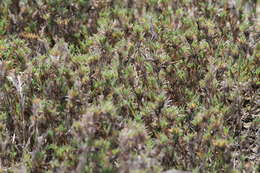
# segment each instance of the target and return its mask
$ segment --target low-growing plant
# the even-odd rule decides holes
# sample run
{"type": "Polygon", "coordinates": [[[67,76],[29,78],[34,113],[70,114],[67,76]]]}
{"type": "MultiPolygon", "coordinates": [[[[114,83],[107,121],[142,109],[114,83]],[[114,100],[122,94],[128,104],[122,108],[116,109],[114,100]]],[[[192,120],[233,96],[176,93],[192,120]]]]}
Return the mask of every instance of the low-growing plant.
{"type": "Polygon", "coordinates": [[[7,172],[112,172],[130,173],[139,172],[166,172],[180,170],[199,172],[259,172],[259,59],[260,55],[258,7],[254,1],[215,1],[140,0],[114,0],[62,0],[44,1],[7,0],[0,3],[0,171],[7,172]]]}

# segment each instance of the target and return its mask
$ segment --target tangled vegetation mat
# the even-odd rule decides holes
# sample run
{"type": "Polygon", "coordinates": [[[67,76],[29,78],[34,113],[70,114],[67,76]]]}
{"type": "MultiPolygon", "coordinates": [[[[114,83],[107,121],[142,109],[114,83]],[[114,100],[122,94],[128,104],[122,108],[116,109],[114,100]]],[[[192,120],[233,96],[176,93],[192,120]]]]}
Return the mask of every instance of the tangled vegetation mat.
{"type": "Polygon", "coordinates": [[[260,172],[260,66],[260,1],[228,0],[56,0],[1,0],[0,5],[0,172],[39,173],[43,172],[106,173],[158,173],[162,172],[173,173],[184,171],[198,173],[214,172],[253,173],[260,172]]]}

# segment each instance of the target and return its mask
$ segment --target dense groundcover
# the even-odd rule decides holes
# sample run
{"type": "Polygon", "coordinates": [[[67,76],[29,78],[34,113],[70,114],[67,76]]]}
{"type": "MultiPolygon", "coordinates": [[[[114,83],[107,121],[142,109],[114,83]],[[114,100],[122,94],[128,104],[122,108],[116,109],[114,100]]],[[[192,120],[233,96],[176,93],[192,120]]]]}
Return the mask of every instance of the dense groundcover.
{"type": "Polygon", "coordinates": [[[259,69],[260,51],[259,1],[202,0],[39,0],[35,1],[25,0],[1,0],[0,5],[0,172],[25,172],[39,173],[43,172],[108,173],[118,172],[123,173],[158,173],[173,169],[197,172],[258,172],[260,161],[260,90],[259,69]]]}

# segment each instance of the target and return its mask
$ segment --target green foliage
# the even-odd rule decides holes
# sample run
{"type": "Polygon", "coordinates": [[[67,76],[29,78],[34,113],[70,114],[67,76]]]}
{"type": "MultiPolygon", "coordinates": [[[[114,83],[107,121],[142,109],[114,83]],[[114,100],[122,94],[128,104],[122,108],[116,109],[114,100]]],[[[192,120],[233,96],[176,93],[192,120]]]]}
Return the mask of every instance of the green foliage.
{"type": "Polygon", "coordinates": [[[51,0],[39,1],[9,0],[0,3],[0,172],[16,171],[25,172],[99,172],[107,173],[118,172],[162,172],[172,168],[197,172],[259,172],[258,150],[259,132],[259,69],[260,47],[255,14],[241,8],[245,5],[248,9],[253,2],[240,1],[236,4],[225,1],[158,0],[114,0],[51,0]]]}

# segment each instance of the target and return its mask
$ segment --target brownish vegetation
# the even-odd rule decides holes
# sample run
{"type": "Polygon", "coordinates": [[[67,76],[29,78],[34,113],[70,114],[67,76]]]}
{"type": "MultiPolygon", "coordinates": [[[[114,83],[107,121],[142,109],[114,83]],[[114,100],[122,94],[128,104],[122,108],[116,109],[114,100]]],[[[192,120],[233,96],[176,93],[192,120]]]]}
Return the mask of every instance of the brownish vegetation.
{"type": "Polygon", "coordinates": [[[227,0],[220,1],[186,0],[43,0],[36,1],[17,0],[0,0],[0,172],[88,172],[99,173],[120,172],[124,173],[145,172],[154,173],[166,171],[173,172],[180,170],[199,172],[259,172],[260,137],[259,124],[260,120],[259,67],[260,52],[259,33],[256,16],[256,2],[252,1],[237,4],[227,0]]]}

